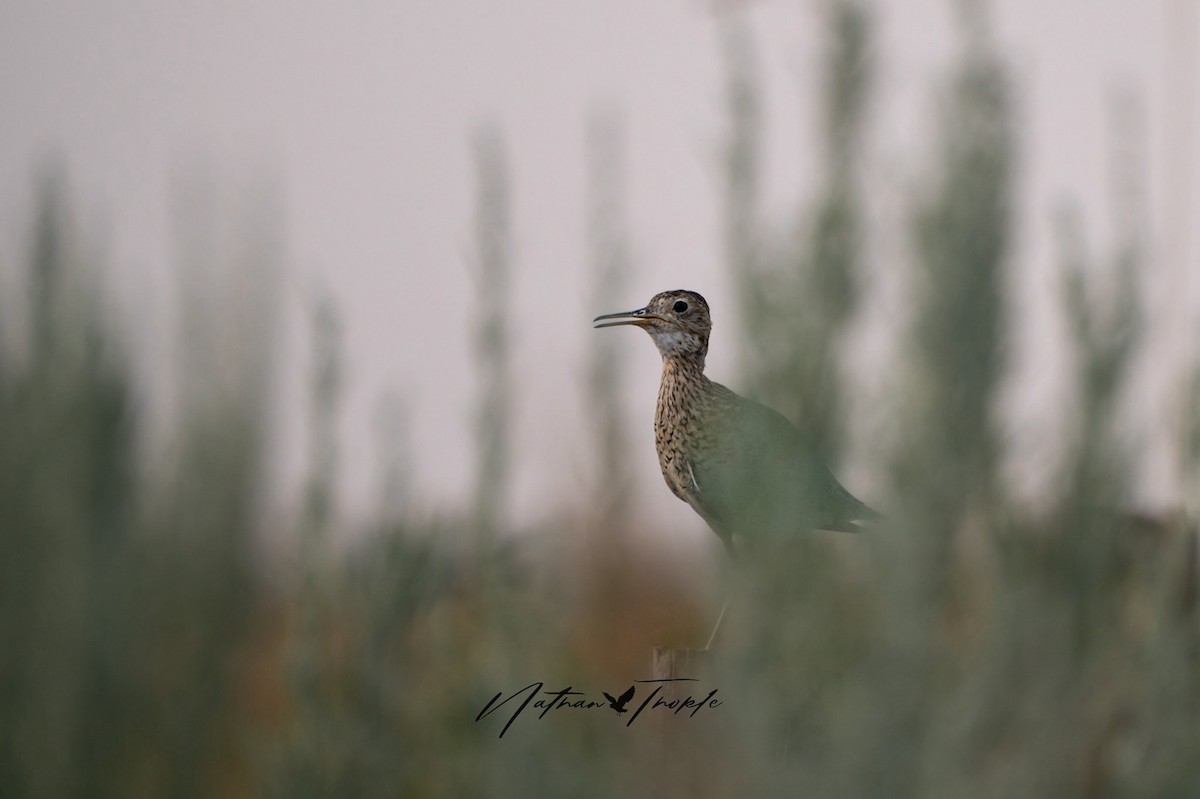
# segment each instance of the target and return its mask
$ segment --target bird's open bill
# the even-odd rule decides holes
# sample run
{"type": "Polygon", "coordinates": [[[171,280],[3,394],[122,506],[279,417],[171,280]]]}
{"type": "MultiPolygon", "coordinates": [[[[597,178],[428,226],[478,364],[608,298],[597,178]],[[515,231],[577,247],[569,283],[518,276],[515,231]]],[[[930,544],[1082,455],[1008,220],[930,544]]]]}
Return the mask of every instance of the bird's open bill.
{"type": "Polygon", "coordinates": [[[593,320],[594,328],[600,328],[623,325],[645,326],[650,321],[661,321],[660,317],[650,313],[646,307],[636,310],[602,315],[597,317],[593,320]]]}

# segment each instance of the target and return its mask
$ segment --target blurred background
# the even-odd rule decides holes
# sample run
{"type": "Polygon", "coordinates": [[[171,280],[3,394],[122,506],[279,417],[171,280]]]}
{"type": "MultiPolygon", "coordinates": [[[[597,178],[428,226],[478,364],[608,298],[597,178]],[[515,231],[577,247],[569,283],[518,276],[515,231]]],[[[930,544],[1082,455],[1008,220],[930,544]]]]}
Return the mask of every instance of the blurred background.
{"type": "Polygon", "coordinates": [[[400,4],[13,3],[0,10],[0,94],[9,110],[0,139],[0,795],[663,795],[794,794],[1175,796],[1200,794],[1196,512],[1200,486],[1200,300],[1197,5],[1193,0],[1032,2],[833,0],[572,4],[414,1],[400,4]],[[658,355],[642,333],[590,330],[595,314],[631,309],[671,287],[700,290],[714,311],[708,374],[807,428],[848,488],[888,517],[867,536],[806,535],[773,544],[731,569],[708,528],[661,483],[651,437],[658,355]],[[616,694],[649,674],[651,646],[701,647],[725,598],[733,598],[723,640],[700,676],[726,700],[705,715],[626,728],[615,714],[578,712],[520,721],[500,740],[498,716],[475,720],[489,698],[534,683],[616,694]]]}

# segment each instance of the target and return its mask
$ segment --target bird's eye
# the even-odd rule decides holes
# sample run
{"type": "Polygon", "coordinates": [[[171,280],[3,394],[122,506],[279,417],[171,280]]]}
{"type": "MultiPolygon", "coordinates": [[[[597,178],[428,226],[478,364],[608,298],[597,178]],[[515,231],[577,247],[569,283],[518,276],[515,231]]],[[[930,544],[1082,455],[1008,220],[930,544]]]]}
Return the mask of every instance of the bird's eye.
{"type": "Polygon", "coordinates": [[[689,306],[687,302],[680,300],[675,302],[673,306],[673,310],[677,313],[683,313],[687,311],[689,306]]]}

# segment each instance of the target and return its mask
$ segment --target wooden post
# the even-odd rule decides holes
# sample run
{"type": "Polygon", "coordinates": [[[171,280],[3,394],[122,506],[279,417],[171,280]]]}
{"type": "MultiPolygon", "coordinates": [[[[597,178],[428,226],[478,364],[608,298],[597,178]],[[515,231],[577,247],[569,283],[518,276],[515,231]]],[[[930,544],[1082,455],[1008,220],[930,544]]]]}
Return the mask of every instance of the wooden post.
{"type": "MultiPolygon", "coordinates": [[[[670,680],[689,678],[703,681],[707,677],[711,651],[706,649],[678,649],[662,646],[654,646],[651,652],[651,678],[655,680],[670,680]]],[[[664,683],[662,693],[664,697],[672,699],[694,693],[694,682],[664,683]]]]}

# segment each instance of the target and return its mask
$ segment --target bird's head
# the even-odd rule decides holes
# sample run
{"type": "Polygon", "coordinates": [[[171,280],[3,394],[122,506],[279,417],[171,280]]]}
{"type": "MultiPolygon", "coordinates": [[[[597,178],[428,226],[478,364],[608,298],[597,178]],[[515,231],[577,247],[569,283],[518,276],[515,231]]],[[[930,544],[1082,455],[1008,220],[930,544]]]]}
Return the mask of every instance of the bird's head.
{"type": "Polygon", "coordinates": [[[700,294],[685,290],[674,290],[656,294],[645,307],[632,311],[602,315],[594,319],[594,327],[598,328],[622,325],[631,325],[641,327],[649,333],[664,358],[679,357],[705,358],[711,327],[711,320],[708,304],[700,294]]]}

